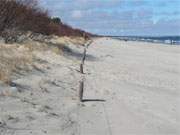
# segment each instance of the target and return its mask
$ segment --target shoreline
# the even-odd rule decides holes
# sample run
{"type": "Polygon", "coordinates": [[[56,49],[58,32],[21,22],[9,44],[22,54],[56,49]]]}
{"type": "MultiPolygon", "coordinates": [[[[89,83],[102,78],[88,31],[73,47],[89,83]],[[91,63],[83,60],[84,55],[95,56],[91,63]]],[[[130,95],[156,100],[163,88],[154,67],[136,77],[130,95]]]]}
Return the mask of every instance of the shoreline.
{"type": "MultiPolygon", "coordinates": [[[[158,41],[149,41],[135,40],[129,40],[128,38],[126,42],[131,42],[129,41],[134,42],[139,42],[148,43],[157,44],[166,45],[170,45],[174,46],[172,45],[179,46],[180,46],[180,43],[178,40],[179,43],[176,43],[177,41],[174,43],[165,43],[165,40],[164,42],[160,40],[158,41]]],[[[125,39],[112,38],[112,39],[116,39],[121,41],[125,41],[125,39]]]]}

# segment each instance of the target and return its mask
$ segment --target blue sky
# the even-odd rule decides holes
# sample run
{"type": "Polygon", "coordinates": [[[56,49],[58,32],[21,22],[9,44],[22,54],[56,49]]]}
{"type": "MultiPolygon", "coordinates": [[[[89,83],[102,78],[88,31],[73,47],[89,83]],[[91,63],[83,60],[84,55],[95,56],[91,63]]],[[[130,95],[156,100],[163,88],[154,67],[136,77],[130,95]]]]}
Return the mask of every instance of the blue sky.
{"type": "Polygon", "coordinates": [[[52,16],[57,16],[61,18],[63,22],[67,23],[74,27],[83,29],[90,32],[98,34],[109,35],[148,35],[153,36],[176,35],[180,35],[180,0],[39,0],[41,5],[45,8],[47,8],[52,16]]]}

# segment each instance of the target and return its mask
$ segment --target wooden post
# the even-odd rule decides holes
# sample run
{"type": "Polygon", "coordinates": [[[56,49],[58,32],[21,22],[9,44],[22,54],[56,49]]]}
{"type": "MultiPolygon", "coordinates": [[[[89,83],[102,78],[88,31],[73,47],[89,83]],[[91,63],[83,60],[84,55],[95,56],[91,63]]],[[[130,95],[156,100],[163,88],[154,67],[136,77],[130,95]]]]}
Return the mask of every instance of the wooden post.
{"type": "Polygon", "coordinates": [[[86,49],[84,49],[83,57],[82,60],[82,64],[84,64],[86,56],[86,49]]]}
{"type": "MultiPolygon", "coordinates": [[[[83,68],[86,57],[86,49],[92,42],[93,41],[90,42],[86,45],[85,46],[82,60],[80,66],[80,73],[83,74],[84,74],[84,69],[83,68]]],[[[84,86],[84,79],[80,81],[79,88],[79,98],[80,102],[83,102],[83,98],[84,86]]]]}
{"type": "Polygon", "coordinates": [[[81,103],[83,101],[83,97],[84,87],[84,81],[82,81],[80,82],[79,91],[79,99],[81,103]]]}
{"type": "Polygon", "coordinates": [[[87,49],[93,41],[91,39],[90,41],[87,45],[87,49]]]}
{"type": "Polygon", "coordinates": [[[80,73],[84,74],[83,68],[83,64],[81,62],[80,67],[80,73]]]}

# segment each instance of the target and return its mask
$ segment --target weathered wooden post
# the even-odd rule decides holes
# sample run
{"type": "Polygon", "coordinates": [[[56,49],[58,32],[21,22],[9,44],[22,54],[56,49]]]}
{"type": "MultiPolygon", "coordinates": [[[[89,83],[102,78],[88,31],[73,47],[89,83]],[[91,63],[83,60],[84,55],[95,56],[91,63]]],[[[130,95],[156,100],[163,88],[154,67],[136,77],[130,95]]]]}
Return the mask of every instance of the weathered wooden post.
{"type": "Polygon", "coordinates": [[[84,64],[86,57],[86,49],[85,47],[82,60],[82,64],[84,64]]]}
{"type": "MultiPolygon", "coordinates": [[[[88,46],[93,42],[91,40],[89,43],[84,45],[84,50],[82,60],[80,66],[80,73],[83,74],[84,74],[84,69],[83,68],[86,57],[86,53],[87,51],[86,50],[88,46]]],[[[80,82],[79,87],[79,101],[82,102],[83,102],[83,98],[84,88],[84,76],[83,78],[80,82]]],[[[84,36],[87,36],[85,34],[84,32],[84,36]]]]}
{"type": "Polygon", "coordinates": [[[84,86],[84,81],[82,81],[84,80],[80,81],[79,90],[79,98],[80,102],[83,102],[83,98],[84,86]]]}
{"type": "Polygon", "coordinates": [[[84,74],[83,68],[83,64],[81,62],[80,67],[80,73],[84,74]]]}

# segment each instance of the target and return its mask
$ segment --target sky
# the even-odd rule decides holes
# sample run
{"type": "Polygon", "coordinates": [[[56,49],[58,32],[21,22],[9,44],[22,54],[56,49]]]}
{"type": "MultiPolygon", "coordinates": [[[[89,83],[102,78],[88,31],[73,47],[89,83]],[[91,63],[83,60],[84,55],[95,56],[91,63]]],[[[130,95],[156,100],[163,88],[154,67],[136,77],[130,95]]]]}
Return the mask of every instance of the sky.
{"type": "Polygon", "coordinates": [[[96,34],[118,36],[128,36],[132,35],[141,36],[161,36],[176,35],[180,35],[180,0],[39,0],[41,6],[48,10],[52,16],[60,17],[63,22],[68,24],[76,28],[80,28],[89,32],[96,34]]]}

